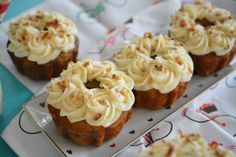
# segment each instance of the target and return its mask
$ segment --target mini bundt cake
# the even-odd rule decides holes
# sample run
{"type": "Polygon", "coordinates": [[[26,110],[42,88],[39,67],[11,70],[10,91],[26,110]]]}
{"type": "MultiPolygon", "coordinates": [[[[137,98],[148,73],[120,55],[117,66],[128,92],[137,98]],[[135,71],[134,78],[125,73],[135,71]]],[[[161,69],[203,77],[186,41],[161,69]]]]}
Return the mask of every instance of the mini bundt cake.
{"type": "Polygon", "coordinates": [[[194,63],[194,71],[195,73],[203,76],[207,76],[217,72],[219,70],[228,65],[235,55],[236,53],[235,39],[236,37],[236,23],[232,16],[230,12],[224,9],[215,7],[210,3],[199,0],[192,4],[184,4],[181,8],[172,19],[172,23],[170,31],[170,34],[172,38],[181,42],[182,42],[190,54],[194,63]]]}
{"type": "Polygon", "coordinates": [[[59,75],[67,66],[70,61],[76,61],[78,52],[78,44],[77,29],[74,23],[69,19],[56,12],[52,13],[38,11],[34,14],[31,15],[24,18],[21,18],[15,22],[11,23],[9,27],[9,33],[8,31],[9,39],[7,45],[7,49],[10,56],[13,62],[20,73],[24,74],[30,78],[36,80],[48,80],[59,75]]]}
{"type": "Polygon", "coordinates": [[[193,63],[188,53],[180,43],[176,41],[172,40],[168,37],[163,35],[154,36],[150,33],[145,33],[143,37],[139,37],[135,40],[128,43],[123,47],[121,48],[119,52],[114,55],[114,59],[119,70],[126,72],[135,82],[134,92],[135,98],[135,107],[145,108],[150,109],[159,109],[164,106],[169,107],[184,93],[187,87],[188,82],[191,79],[193,71],[193,63]]]}
{"type": "Polygon", "coordinates": [[[51,115],[62,136],[71,138],[76,144],[83,145],[94,145],[99,146],[106,140],[112,139],[118,135],[126,122],[127,122],[131,115],[131,108],[134,103],[134,96],[132,92],[134,84],[133,80],[123,72],[117,70],[114,64],[109,61],[103,61],[101,62],[89,60],[86,60],[75,63],[70,63],[67,69],[61,73],[61,78],[56,78],[51,80],[51,85],[47,88],[48,96],[47,100],[49,112],[51,115]]]}

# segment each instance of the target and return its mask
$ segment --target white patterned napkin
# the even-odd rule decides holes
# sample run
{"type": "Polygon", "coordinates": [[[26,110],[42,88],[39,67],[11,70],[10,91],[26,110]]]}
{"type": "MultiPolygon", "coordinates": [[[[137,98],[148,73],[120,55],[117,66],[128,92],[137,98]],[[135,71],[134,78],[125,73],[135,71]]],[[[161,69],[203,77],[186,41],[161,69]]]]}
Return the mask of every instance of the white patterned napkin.
{"type": "Polygon", "coordinates": [[[92,17],[96,18],[98,22],[102,23],[102,24],[108,28],[116,28],[116,27],[121,25],[131,17],[135,14],[150,6],[157,1],[155,0],[139,0],[137,4],[137,0],[72,0],[80,6],[92,17]]]}

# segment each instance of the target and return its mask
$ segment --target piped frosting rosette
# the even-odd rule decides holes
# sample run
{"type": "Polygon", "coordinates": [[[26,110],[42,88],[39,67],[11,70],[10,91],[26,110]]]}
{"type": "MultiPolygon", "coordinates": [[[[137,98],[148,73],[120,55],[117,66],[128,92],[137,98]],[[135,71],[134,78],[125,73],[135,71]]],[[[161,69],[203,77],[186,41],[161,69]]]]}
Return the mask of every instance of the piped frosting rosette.
{"type": "Polygon", "coordinates": [[[38,64],[44,64],[57,58],[61,52],[65,53],[68,52],[74,48],[77,33],[77,29],[73,21],[67,18],[56,12],[51,13],[39,11],[25,18],[21,18],[15,22],[11,23],[9,27],[9,32],[8,32],[10,44],[8,46],[8,50],[13,53],[17,57],[24,58],[22,57],[27,57],[28,60],[35,62],[38,64]]]}
{"type": "Polygon", "coordinates": [[[162,35],[154,36],[150,33],[145,33],[143,37],[139,37],[135,40],[126,44],[118,53],[114,55],[114,59],[119,70],[123,70],[134,80],[135,84],[135,90],[146,91],[152,89],[156,89],[163,93],[167,93],[175,89],[180,82],[187,82],[191,79],[193,71],[193,63],[188,53],[180,43],[176,41],[172,40],[166,36],[162,35]]]}
{"type": "Polygon", "coordinates": [[[236,22],[233,18],[230,12],[224,9],[214,7],[211,3],[202,1],[203,0],[199,0],[192,4],[186,4],[182,6],[180,10],[176,14],[176,15],[172,17],[172,23],[170,31],[171,37],[176,40],[181,41],[187,49],[191,53],[195,55],[205,55],[211,52],[215,52],[216,56],[222,56],[226,54],[231,51],[231,49],[235,46],[236,30],[236,22]],[[204,21],[205,24],[200,24],[202,23],[198,21],[204,21]]]}
{"type": "Polygon", "coordinates": [[[101,62],[89,60],[83,60],[76,63],[70,63],[67,70],[63,71],[60,78],[56,78],[51,80],[51,86],[49,86],[47,90],[48,94],[47,102],[55,108],[60,110],[60,116],[66,116],[71,123],[85,120],[89,125],[96,126],[100,126],[107,127],[117,121],[123,111],[127,111],[131,109],[131,108],[134,103],[134,96],[132,92],[134,85],[133,80],[123,72],[117,70],[115,66],[112,62],[108,61],[103,61],[101,62]],[[91,88],[86,88],[86,83],[90,82],[95,81],[99,83],[99,87],[91,88]]]}

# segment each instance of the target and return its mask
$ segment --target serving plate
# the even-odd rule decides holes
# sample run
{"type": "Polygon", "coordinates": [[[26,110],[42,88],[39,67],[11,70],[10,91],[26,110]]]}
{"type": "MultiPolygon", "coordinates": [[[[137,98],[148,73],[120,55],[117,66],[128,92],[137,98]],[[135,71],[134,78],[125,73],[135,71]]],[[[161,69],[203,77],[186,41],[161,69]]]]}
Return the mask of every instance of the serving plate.
{"type": "Polygon", "coordinates": [[[124,127],[120,134],[114,139],[106,142],[100,147],[88,146],[79,146],[75,144],[70,140],[64,138],[60,136],[50,114],[48,112],[46,100],[48,94],[44,93],[34,98],[24,105],[24,109],[30,116],[37,126],[41,129],[43,133],[49,140],[60,152],[63,156],[70,157],[80,156],[84,157],[107,156],[115,156],[146,133],[148,132],[158,124],[174,112],[186,104],[191,101],[201,93],[210,87],[214,88],[216,82],[227,76],[235,67],[236,65],[226,67],[219,72],[209,77],[205,77],[193,76],[193,79],[189,83],[188,89],[183,96],[177,101],[175,103],[171,109],[163,109],[156,111],[149,110],[143,109],[139,109],[133,108],[133,113],[132,117],[124,127]]]}

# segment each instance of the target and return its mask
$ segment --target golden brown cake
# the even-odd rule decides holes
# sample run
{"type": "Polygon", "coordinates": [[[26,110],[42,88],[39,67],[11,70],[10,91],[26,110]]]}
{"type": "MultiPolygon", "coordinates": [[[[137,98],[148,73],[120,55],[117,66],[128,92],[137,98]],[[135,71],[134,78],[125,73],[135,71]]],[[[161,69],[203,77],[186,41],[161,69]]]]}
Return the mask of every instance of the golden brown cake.
{"type": "Polygon", "coordinates": [[[48,109],[50,114],[51,114],[57,128],[58,128],[59,132],[63,137],[72,139],[76,144],[81,145],[90,145],[101,146],[104,141],[112,139],[116,137],[122,129],[124,125],[129,119],[131,116],[132,111],[131,110],[122,112],[118,120],[114,123],[108,127],[98,126],[92,126],[88,124],[85,120],[73,123],[70,122],[67,117],[61,117],[60,114],[60,110],[55,108],[50,105],[49,104],[48,109]]]}
{"type": "Polygon", "coordinates": [[[176,139],[165,141],[164,140],[158,143],[153,144],[149,147],[145,149],[140,153],[140,157],[235,157],[235,154],[219,145],[208,145],[207,141],[202,138],[199,134],[195,134],[191,135],[180,134],[176,139]]]}
{"type": "Polygon", "coordinates": [[[193,71],[193,63],[190,57],[187,52],[184,48],[179,42],[172,40],[166,36],[162,35],[154,36],[150,33],[145,33],[143,37],[139,37],[135,40],[128,43],[116,54],[114,55],[114,59],[119,70],[126,72],[135,82],[134,92],[135,96],[135,107],[151,109],[159,109],[165,106],[170,108],[176,100],[183,95],[187,87],[188,82],[191,79],[193,71]]]}
{"type": "Polygon", "coordinates": [[[135,107],[139,108],[156,109],[160,109],[164,107],[162,106],[166,106],[167,108],[172,106],[177,99],[182,96],[187,88],[188,83],[184,82],[186,83],[179,83],[177,87],[173,90],[171,92],[165,93],[161,93],[157,90],[156,89],[152,89],[145,91],[141,91],[135,90],[133,91],[135,96],[135,107]],[[148,105],[151,104],[153,105],[148,105]]]}
{"type": "Polygon", "coordinates": [[[51,80],[51,85],[47,88],[48,96],[47,100],[48,104],[48,108],[59,131],[62,136],[71,138],[76,144],[83,145],[94,145],[99,146],[106,140],[112,139],[118,135],[126,122],[127,122],[131,115],[131,108],[134,102],[134,96],[132,92],[134,84],[133,80],[123,72],[117,70],[115,66],[112,62],[106,61],[99,62],[90,60],[85,60],[69,64],[67,69],[61,73],[61,78],[56,78],[51,80]]]}
{"type": "Polygon", "coordinates": [[[181,8],[172,19],[172,23],[170,31],[170,34],[172,38],[179,41],[183,43],[187,50],[189,51],[194,63],[194,72],[199,75],[206,76],[210,75],[218,71],[224,67],[228,65],[235,55],[236,53],[235,38],[236,40],[236,22],[233,18],[230,12],[224,9],[218,8],[212,5],[211,3],[199,0],[192,4],[184,4],[181,8]]]}
{"type": "Polygon", "coordinates": [[[50,79],[57,76],[67,67],[68,63],[72,61],[74,62],[77,60],[78,50],[78,45],[79,41],[77,35],[77,29],[74,23],[69,19],[56,12],[52,13],[38,11],[34,14],[20,19],[15,22],[10,24],[8,35],[9,35],[9,40],[7,44],[7,49],[10,56],[12,60],[19,72],[27,76],[32,79],[37,80],[41,80],[50,79]]]}
{"type": "Polygon", "coordinates": [[[195,70],[194,71],[195,73],[200,75],[203,76],[208,76],[220,70],[229,64],[234,57],[236,53],[236,46],[234,46],[229,53],[226,54],[222,56],[218,56],[213,52],[210,53],[205,55],[198,55],[190,54],[191,57],[193,61],[195,70]]]}

